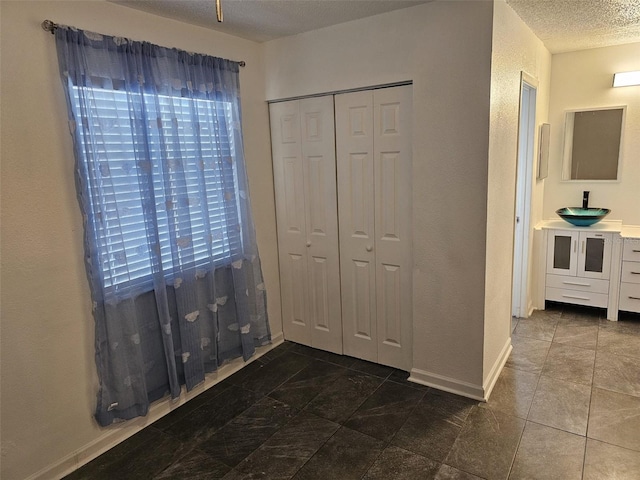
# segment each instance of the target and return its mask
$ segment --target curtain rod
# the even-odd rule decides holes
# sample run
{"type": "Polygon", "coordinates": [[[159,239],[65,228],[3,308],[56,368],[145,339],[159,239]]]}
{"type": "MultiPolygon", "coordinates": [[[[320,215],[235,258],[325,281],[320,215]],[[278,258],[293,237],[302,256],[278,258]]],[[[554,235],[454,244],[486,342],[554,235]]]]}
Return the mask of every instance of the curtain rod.
{"type": "MultiPolygon", "coordinates": [[[[58,24],[57,24],[52,21],[47,19],[48,20],[44,20],[41,24],[42,29],[51,33],[53,35],[58,27],[58,24]]],[[[239,62],[235,62],[241,67],[245,67],[247,62],[243,61],[237,61],[239,62]]]]}

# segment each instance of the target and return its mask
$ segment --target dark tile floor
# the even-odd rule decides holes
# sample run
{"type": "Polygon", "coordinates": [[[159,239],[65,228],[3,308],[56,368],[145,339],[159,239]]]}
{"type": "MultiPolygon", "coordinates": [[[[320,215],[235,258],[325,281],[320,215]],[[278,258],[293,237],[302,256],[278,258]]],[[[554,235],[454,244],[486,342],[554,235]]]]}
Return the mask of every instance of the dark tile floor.
{"type": "Polygon", "coordinates": [[[406,372],[289,343],[285,343],[67,477],[67,479],[310,479],[333,480],[362,479],[590,479],[640,479],[640,315],[623,315],[618,323],[602,319],[603,311],[553,306],[527,319],[513,319],[513,351],[487,404],[481,403],[408,382],[406,372]]]}

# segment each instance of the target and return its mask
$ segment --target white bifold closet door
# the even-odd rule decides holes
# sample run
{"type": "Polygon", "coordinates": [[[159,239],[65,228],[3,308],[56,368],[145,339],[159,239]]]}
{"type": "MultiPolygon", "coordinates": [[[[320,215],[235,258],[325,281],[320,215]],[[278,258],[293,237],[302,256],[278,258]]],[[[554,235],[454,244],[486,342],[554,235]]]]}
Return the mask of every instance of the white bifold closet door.
{"type": "Polygon", "coordinates": [[[286,339],[336,353],[342,353],[342,338],[337,207],[334,113],[333,95],[271,104],[270,111],[280,270],[284,335],[286,339]]]}
{"type": "Polygon", "coordinates": [[[411,367],[412,321],[411,202],[411,173],[412,169],[411,138],[411,85],[335,95],[338,203],[340,242],[340,266],[342,301],[343,346],[344,354],[407,370],[411,367]]]}

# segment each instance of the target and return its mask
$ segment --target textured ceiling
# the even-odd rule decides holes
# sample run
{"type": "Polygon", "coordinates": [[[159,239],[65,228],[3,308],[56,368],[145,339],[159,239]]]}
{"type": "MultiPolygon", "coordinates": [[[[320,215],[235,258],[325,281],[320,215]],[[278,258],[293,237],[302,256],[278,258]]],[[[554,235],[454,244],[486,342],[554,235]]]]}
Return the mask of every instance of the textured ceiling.
{"type": "MultiPolygon", "coordinates": [[[[433,0],[222,0],[224,21],[221,25],[215,19],[214,0],[107,0],[118,4],[260,42],[291,35],[419,4],[433,0]]],[[[544,43],[551,53],[557,53],[640,41],[640,0],[505,0],[544,43]]]]}
{"type": "Polygon", "coordinates": [[[513,9],[544,43],[551,53],[558,53],[607,46],[636,42],[640,42],[640,0],[506,0],[513,9]]]}
{"type": "Polygon", "coordinates": [[[262,42],[382,13],[426,3],[433,0],[222,0],[224,22],[221,24],[216,21],[214,0],[108,0],[115,3],[147,12],[216,30],[255,41],[262,42]]]}

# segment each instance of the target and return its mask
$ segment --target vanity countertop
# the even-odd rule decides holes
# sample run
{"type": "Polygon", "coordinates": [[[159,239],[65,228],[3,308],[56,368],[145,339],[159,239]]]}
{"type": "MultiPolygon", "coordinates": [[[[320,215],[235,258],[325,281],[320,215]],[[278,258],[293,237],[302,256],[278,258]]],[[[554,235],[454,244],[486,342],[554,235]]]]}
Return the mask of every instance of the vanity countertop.
{"type": "Polygon", "coordinates": [[[625,225],[622,229],[621,234],[622,237],[627,238],[635,238],[640,239],[640,226],[625,225]]]}
{"type": "MultiPolygon", "coordinates": [[[[604,220],[591,226],[575,226],[561,219],[555,219],[551,220],[547,220],[540,222],[537,226],[537,228],[544,229],[564,230],[587,231],[609,232],[614,233],[620,233],[624,228],[621,221],[615,220],[604,220]]],[[[640,227],[634,227],[638,229],[638,233],[640,233],[640,227]]]]}
{"type": "Polygon", "coordinates": [[[581,227],[572,225],[565,221],[560,219],[553,219],[549,220],[545,220],[539,223],[535,228],[542,229],[565,230],[590,231],[620,233],[622,238],[635,238],[640,239],[640,226],[632,225],[623,225],[621,221],[615,220],[604,220],[591,226],[581,227]]]}

